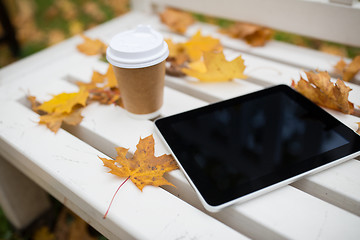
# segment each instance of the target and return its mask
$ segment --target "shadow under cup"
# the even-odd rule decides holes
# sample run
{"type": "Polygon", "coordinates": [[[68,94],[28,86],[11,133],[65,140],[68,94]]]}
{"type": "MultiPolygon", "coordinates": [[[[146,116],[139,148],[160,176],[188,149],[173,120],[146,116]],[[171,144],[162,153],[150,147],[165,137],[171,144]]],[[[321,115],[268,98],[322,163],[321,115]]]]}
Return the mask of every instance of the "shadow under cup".
{"type": "Polygon", "coordinates": [[[148,119],[156,117],[160,114],[160,110],[163,104],[165,68],[165,61],[164,61],[152,66],[140,68],[124,68],[113,66],[114,72],[120,89],[123,102],[125,109],[131,114],[136,114],[132,117],[144,118],[148,118],[148,119]]]}

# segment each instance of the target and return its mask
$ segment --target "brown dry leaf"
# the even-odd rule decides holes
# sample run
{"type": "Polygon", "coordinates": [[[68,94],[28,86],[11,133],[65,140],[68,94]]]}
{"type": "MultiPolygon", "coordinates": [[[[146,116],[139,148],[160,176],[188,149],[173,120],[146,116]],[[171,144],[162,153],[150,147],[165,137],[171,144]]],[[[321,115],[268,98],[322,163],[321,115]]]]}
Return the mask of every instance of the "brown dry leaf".
{"type": "Polygon", "coordinates": [[[200,61],[191,63],[189,64],[189,68],[185,68],[181,71],[188,75],[196,78],[203,82],[216,82],[227,81],[231,80],[235,78],[240,78],[245,79],[247,76],[243,74],[245,68],[244,61],[240,56],[236,58],[229,62],[225,58],[223,52],[218,53],[210,52],[204,52],[204,62],[200,61]]]}
{"type": "Polygon", "coordinates": [[[272,38],[273,34],[273,30],[270,29],[265,27],[249,23],[239,22],[236,23],[227,29],[223,29],[219,32],[221,32],[230,36],[234,38],[244,39],[247,43],[253,46],[261,46],[265,45],[266,42],[272,38]]]}
{"type": "Polygon", "coordinates": [[[132,158],[125,158],[129,150],[121,147],[116,148],[118,155],[115,160],[111,160],[99,157],[103,162],[105,166],[111,169],[109,172],[120,177],[126,178],[129,177],[134,184],[141,190],[147,185],[157,186],[166,185],[175,186],[163,177],[164,173],[177,169],[179,169],[173,157],[170,155],[165,154],[158,157],[154,157],[154,137],[151,135],[143,139],[140,138],[139,142],[136,147],[137,149],[132,158]]]}
{"type": "Polygon", "coordinates": [[[40,105],[37,109],[40,110],[44,111],[48,113],[70,113],[75,105],[78,105],[85,106],[89,94],[86,88],[82,87],[78,92],[74,93],[63,93],[56,95],[50,100],[40,105]]]}
{"type": "Polygon", "coordinates": [[[357,122],[358,126],[358,128],[356,132],[359,134],[360,134],[360,122],[357,122]]]}
{"type": "Polygon", "coordinates": [[[331,78],[327,72],[321,72],[317,73],[311,72],[305,72],[307,76],[308,80],[301,78],[298,83],[292,82],[292,86],[298,91],[315,103],[321,106],[342,112],[346,114],[354,114],[354,104],[348,101],[349,92],[352,90],[346,86],[342,80],[338,79],[334,85],[330,80],[331,78]]]}
{"type": "Polygon", "coordinates": [[[77,125],[82,121],[83,117],[80,112],[83,110],[83,107],[76,107],[69,113],[57,113],[55,112],[44,115],[41,115],[40,118],[39,124],[45,124],[49,129],[55,133],[59,130],[63,122],[64,122],[70,125],[77,125]]]}
{"type": "Polygon", "coordinates": [[[202,35],[200,29],[196,34],[191,37],[191,39],[183,44],[186,53],[191,61],[195,61],[200,60],[203,55],[204,52],[221,52],[223,49],[219,39],[214,38],[210,36],[204,36],[202,35]]]}
{"type": "Polygon", "coordinates": [[[360,55],[354,58],[350,64],[346,64],[346,63],[342,58],[334,67],[337,73],[341,75],[344,81],[350,81],[360,70],[360,55]]]}
{"type": "Polygon", "coordinates": [[[187,27],[194,23],[194,19],[192,15],[190,13],[179,10],[178,10],[171,8],[166,8],[160,15],[160,17],[161,21],[165,24],[172,30],[176,32],[183,33],[186,31],[187,27]]]}
{"type": "Polygon", "coordinates": [[[92,78],[90,83],[77,82],[76,84],[80,87],[86,88],[89,93],[88,100],[88,104],[95,101],[100,103],[109,105],[110,104],[114,104],[123,107],[121,96],[115,76],[112,65],[109,65],[107,72],[104,75],[94,70],[93,73],[92,78]]]}
{"type": "Polygon", "coordinates": [[[321,43],[319,47],[319,50],[326,53],[338,56],[345,57],[347,56],[347,52],[345,47],[341,46],[342,47],[338,46],[330,45],[325,43],[321,43]]]}
{"type": "Polygon", "coordinates": [[[102,42],[101,40],[97,39],[92,39],[82,34],[81,35],[81,36],[84,40],[84,42],[78,45],[77,44],[77,49],[81,52],[87,55],[94,55],[101,54],[105,54],[106,52],[107,45],[102,42]]]}

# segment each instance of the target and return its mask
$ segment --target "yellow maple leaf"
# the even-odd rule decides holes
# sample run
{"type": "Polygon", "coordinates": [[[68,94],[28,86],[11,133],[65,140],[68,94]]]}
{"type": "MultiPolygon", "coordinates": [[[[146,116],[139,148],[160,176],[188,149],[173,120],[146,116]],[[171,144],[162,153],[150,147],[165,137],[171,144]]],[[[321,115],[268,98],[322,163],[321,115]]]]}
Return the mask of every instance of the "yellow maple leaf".
{"type": "Polygon", "coordinates": [[[152,135],[140,140],[136,147],[138,147],[134,154],[132,158],[126,158],[127,152],[128,154],[128,149],[120,147],[116,148],[118,155],[115,160],[111,160],[104,158],[99,157],[103,162],[105,166],[111,169],[110,173],[114,174],[120,177],[129,177],[132,182],[142,191],[145,185],[159,186],[164,185],[168,185],[175,186],[166,180],[163,176],[166,172],[178,169],[178,167],[175,161],[171,155],[164,154],[158,157],[154,157],[154,139],[152,135]]]}
{"type": "Polygon", "coordinates": [[[346,63],[342,58],[334,67],[338,74],[339,73],[341,75],[344,81],[350,81],[360,70],[360,56],[356,56],[351,62],[352,63],[346,64],[346,63]]]}
{"type": "Polygon", "coordinates": [[[238,57],[229,62],[225,58],[223,52],[218,53],[210,52],[204,52],[204,60],[203,64],[200,62],[195,62],[189,65],[190,68],[183,68],[182,71],[186,74],[190,76],[194,77],[204,82],[216,82],[227,81],[231,80],[235,78],[240,78],[245,79],[247,76],[243,74],[245,68],[244,61],[241,56],[238,57]]]}
{"type": "Polygon", "coordinates": [[[191,61],[195,61],[199,60],[202,56],[204,52],[215,51],[213,52],[218,52],[222,51],[223,48],[221,44],[219,39],[214,38],[210,36],[204,36],[202,35],[200,29],[196,34],[191,37],[191,39],[183,44],[186,53],[189,57],[191,61]]]}
{"type": "Polygon", "coordinates": [[[298,91],[312,101],[317,104],[321,106],[342,112],[348,114],[352,114],[354,111],[354,104],[348,101],[349,92],[351,91],[351,88],[347,87],[342,80],[338,79],[334,85],[330,80],[331,78],[327,72],[321,72],[317,73],[311,72],[305,72],[307,76],[308,81],[302,78],[296,84],[293,80],[292,86],[298,91]]]}
{"type": "Polygon", "coordinates": [[[62,93],[55,96],[50,100],[46,102],[45,102],[38,107],[38,110],[40,110],[44,111],[48,113],[70,113],[75,105],[80,104],[80,105],[85,106],[89,93],[86,89],[87,88],[81,87],[83,88],[80,88],[79,92],[73,93],[62,93]]]}
{"type": "Polygon", "coordinates": [[[104,54],[106,53],[107,45],[102,42],[101,40],[97,39],[92,39],[82,34],[81,35],[81,36],[84,40],[84,42],[78,45],[77,44],[77,49],[81,52],[87,55],[91,55],[104,54]]]}

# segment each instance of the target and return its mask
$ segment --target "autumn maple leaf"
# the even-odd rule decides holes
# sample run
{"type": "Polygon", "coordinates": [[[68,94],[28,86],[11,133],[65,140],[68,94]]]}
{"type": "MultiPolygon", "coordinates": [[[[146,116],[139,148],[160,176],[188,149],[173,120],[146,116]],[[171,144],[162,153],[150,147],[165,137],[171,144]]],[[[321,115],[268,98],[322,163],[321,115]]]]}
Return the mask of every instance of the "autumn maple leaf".
{"type": "Polygon", "coordinates": [[[123,106],[120,92],[115,76],[112,65],[109,64],[107,72],[104,74],[94,71],[90,82],[86,83],[79,81],[75,83],[80,87],[83,87],[87,89],[89,93],[88,100],[88,104],[95,101],[99,102],[102,104],[106,104],[108,105],[113,103],[119,106],[123,106]]]}
{"type": "Polygon", "coordinates": [[[297,82],[299,83],[292,82],[292,86],[299,92],[315,103],[321,106],[342,112],[346,114],[353,114],[354,110],[354,104],[348,101],[349,92],[351,91],[351,88],[347,87],[342,80],[338,79],[334,85],[330,80],[331,78],[327,72],[321,72],[317,73],[311,72],[305,72],[307,76],[308,81],[302,78],[297,82]]]}
{"type": "Polygon", "coordinates": [[[126,178],[118,188],[113,197],[103,218],[105,219],[107,215],[116,194],[124,183],[129,179],[141,190],[147,185],[158,186],[166,185],[175,186],[166,180],[163,176],[165,173],[173,170],[178,169],[178,167],[173,157],[170,155],[165,154],[155,158],[154,151],[154,141],[153,134],[143,139],[140,138],[137,148],[132,158],[127,158],[128,149],[120,147],[116,148],[118,156],[113,160],[99,157],[103,162],[104,166],[111,168],[109,172],[120,177],[126,178]]]}
{"type": "Polygon", "coordinates": [[[157,186],[168,185],[175,186],[166,180],[163,176],[166,172],[178,169],[178,167],[173,157],[170,155],[165,154],[158,157],[154,157],[154,139],[152,135],[140,140],[136,147],[137,149],[132,158],[127,158],[128,149],[120,147],[116,148],[118,155],[115,160],[111,160],[99,157],[103,162],[105,166],[111,169],[110,173],[114,174],[120,177],[129,178],[141,191],[147,185],[157,186]]]}
{"type": "Polygon", "coordinates": [[[249,45],[254,46],[261,46],[265,45],[266,42],[271,39],[273,34],[273,30],[270,29],[265,27],[249,23],[240,22],[236,22],[236,23],[229,27],[230,28],[220,30],[220,32],[228,35],[234,38],[237,38],[245,40],[249,45]]]}
{"type": "Polygon", "coordinates": [[[49,114],[41,115],[40,118],[39,124],[45,124],[49,129],[55,133],[59,130],[62,125],[63,121],[64,122],[70,125],[77,125],[82,121],[83,117],[80,112],[83,110],[83,107],[76,107],[69,113],[58,113],[54,112],[49,114]]]}
{"type": "Polygon", "coordinates": [[[79,92],[71,93],[62,93],[55,96],[50,100],[38,106],[38,110],[40,110],[44,111],[48,113],[70,113],[75,105],[80,104],[80,105],[85,106],[86,105],[86,101],[89,94],[86,88],[80,88],[79,92]]]}
{"type": "Polygon", "coordinates": [[[221,44],[219,39],[214,38],[210,36],[204,36],[202,35],[200,29],[196,34],[192,36],[190,40],[184,43],[183,44],[186,53],[189,57],[191,61],[196,61],[200,59],[203,55],[204,52],[219,52],[223,50],[223,48],[221,44]]]}
{"type": "Polygon", "coordinates": [[[347,64],[342,58],[334,67],[337,73],[341,75],[344,81],[350,81],[360,70],[360,56],[356,56],[351,62],[352,63],[347,64]]]}
{"type": "Polygon", "coordinates": [[[194,19],[191,14],[183,11],[178,10],[171,8],[166,8],[160,15],[160,17],[161,21],[165,24],[172,30],[176,32],[183,33],[186,31],[187,27],[194,23],[194,19]]]}
{"type": "Polygon", "coordinates": [[[87,55],[91,55],[104,54],[106,53],[107,45],[100,40],[98,39],[92,39],[82,34],[80,35],[84,40],[84,42],[78,45],[77,44],[77,49],[82,53],[86,54],[87,55]]]}
{"type": "Polygon", "coordinates": [[[204,52],[204,62],[200,61],[194,62],[189,64],[189,68],[183,68],[182,71],[186,74],[196,78],[203,82],[216,82],[227,81],[231,80],[235,78],[240,78],[245,79],[247,76],[243,74],[245,68],[244,61],[240,56],[236,58],[231,61],[227,61],[224,56],[223,52],[218,53],[210,52],[204,52]]]}

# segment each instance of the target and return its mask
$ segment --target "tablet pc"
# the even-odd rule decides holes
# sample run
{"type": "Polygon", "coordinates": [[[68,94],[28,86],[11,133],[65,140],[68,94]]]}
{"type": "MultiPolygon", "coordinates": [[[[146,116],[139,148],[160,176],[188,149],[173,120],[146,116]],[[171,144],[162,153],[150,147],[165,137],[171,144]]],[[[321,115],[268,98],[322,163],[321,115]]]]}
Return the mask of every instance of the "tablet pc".
{"type": "Polygon", "coordinates": [[[294,181],[308,174],[313,173],[355,157],[360,154],[360,136],[328,113],[291,88],[285,85],[280,85],[189,111],[159,119],[155,123],[158,132],[168,146],[185,175],[199,197],[205,208],[210,211],[217,211],[232,204],[247,200],[294,181]]]}

